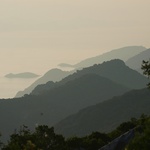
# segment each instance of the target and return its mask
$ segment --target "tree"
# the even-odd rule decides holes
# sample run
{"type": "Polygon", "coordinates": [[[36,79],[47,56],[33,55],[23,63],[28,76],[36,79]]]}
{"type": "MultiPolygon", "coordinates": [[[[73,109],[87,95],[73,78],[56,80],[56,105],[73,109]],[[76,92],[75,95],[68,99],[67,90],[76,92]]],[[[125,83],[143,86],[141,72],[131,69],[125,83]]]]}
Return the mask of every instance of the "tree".
{"type": "Polygon", "coordinates": [[[66,150],[66,146],[64,138],[62,135],[58,135],[54,133],[54,129],[53,127],[49,128],[49,127],[45,125],[41,125],[41,126],[36,127],[34,132],[33,133],[27,128],[29,127],[24,126],[20,129],[19,133],[15,133],[11,135],[10,140],[7,145],[6,145],[1,149],[4,150],[61,150],[66,150]]]}
{"type": "Polygon", "coordinates": [[[66,142],[69,148],[69,150],[80,149],[82,146],[82,138],[77,137],[75,136],[76,137],[71,137],[66,140],[66,142]]]}
{"type": "MultiPolygon", "coordinates": [[[[143,70],[143,74],[146,75],[149,79],[150,77],[150,60],[148,61],[144,61],[144,59],[142,65],[141,69],[143,70]]],[[[147,84],[148,88],[150,88],[150,83],[147,84]]]]}
{"type": "Polygon", "coordinates": [[[34,139],[33,143],[39,148],[43,150],[61,150],[59,149],[63,150],[63,149],[65,150],[65,140],[63,136],[62,135],[58,135],[54,133],[54,129],[53,127],[49,128],[48,126],[44,125],[43,126],[39,126],[36,128],[34,133],[33,134],[34,139]]]}
{"type": "Polygon", "coordinates": [[[150,146],[150,117],[149,117],[142,115],[140,119],[139,120],[139,127],[140,127],[135,134],[135,136],[133,140],[131,141],[127,147],[128,150],[149,150],[150,146]],[[139,130],[140,128],[140,132],[139,130]]]}
{"type": "Polygon", "coordinates": [[[109,143],[110,141],[110,139],[108,135],[104,133],[96,132],[92,132],[88,137],[87,135],[84,139],[83,137],[83,143],[86,150],[97,150],[101,147],[109,143]]]}
{"type": "MultiPolygon", "coordinates": [[[[31,132],[28,128],[27,126],[23,126],[21,127],[20,128],[20,129],[18,133],[15,132],[15,133],[10,136],[10,140],[7,145],[6,145],[1,149],[4,150],[20,150],[20,149],[24,150],[26,146],[26,145],[31,138],[31,132]]],[[[34,150],[36,149],[31,149],[34,150]]]]}

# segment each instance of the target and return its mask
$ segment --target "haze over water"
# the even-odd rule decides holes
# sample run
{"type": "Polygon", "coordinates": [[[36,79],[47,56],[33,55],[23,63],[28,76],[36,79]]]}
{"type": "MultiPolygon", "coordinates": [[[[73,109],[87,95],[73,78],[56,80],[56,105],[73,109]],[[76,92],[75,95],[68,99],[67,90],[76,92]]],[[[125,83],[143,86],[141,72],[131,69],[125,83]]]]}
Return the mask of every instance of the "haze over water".
{"type": "Polygon", "coordinates": [[[32,84],[36,79],[11,79],[5,78],[1,76],[0,77],[0,98],[13,98],[15,96],[18,91],[22,90],[32,84]]]}

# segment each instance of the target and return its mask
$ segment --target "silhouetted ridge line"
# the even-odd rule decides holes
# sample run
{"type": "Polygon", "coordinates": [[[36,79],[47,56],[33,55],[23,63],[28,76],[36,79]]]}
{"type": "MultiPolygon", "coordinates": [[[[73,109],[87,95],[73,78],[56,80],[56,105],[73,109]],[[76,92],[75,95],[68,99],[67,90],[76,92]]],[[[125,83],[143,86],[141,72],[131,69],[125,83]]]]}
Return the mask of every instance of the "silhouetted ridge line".
{"type": "Polygon", "coordinates": [[[143,73],[143,71],[141,69],[141,65],[143,60],[147,60],[147,62],[150,58],[150,49],[148,49],[134,56],[126,61],[126,65],[127,65],[131,68],[138,71],[138,72],[143,73]]]}
{"type": "MultiPolygon", "coordinates": [[[[41,86],[42,91],[44,91],[44,86],[47,91],[49,86],[51,90],[52,88],[57,87],[77,78],[81,77],[81,76],[86,74],[93,73],[107,78],[117,83],[125,86],[129,88],[136,89],[142,88],[146,87],[147,79],[147,78],[135,71],[131,69],[127,66],[125,64],[122,60],[117,59],[109,61],[105,62],[104,62],[101,64],[96,64],[90,67],[85,68],[81,70],[77,70],[75,73],[71,74],[71,72],[63,72],[65,78],[58,82],[53,86],[47,84],[46,86],[44,85],[41,86]]],[[[39,80],[32,85],[30,86],[33,88],[32,91],[38,84],[39,86],[39,80]]],[[[47,80],[45,81],[51,81],[50,78],[46,78],[47,80]]],[[[31,88],[27,88],[26,91],[29,89],[31,88]]],[[[56,75],[58,72],[56,73],[55,71],[56,75]]],[[[40,90],[40,88],[37,89],[40,90]]],[[[59,72],[61,72],[60,70],[59,72]]],[[[31,91],[30,92],[31,94],[31,91]]],[[[33,95],[33,92],[32,93],[33,95]]]]}
{"type": "Polygon", "coordinates": [[[85,68],[81,70],[78,70],[74,73],[66,77],[60,81],[55,83],[56,84],[49,82],[49,83],[37,86],[38,87],[34,89],[31,94],[34,95],[39,95],[39,94],[47,91],[60,86],[72,80],[79,78],[84,75],[93,73],[99,75],[108,79],[112,80],[112,81],[129,88],[132,89],[137,89],[141,88],[146,87],[147,79],[142,75],[126,66],[124,62],[121,60],[117,59],[106,62],[102,62],[104,63],[100,64],[85,68]]]}
{"type": "Polygon", "coordinates": [[[16,95],[15,97],[21,97],[25,95],[26,94],[30,94],[34,89],[37,85],[44,84],[48,82],[48,81],[52,81],[54,82],[59,81],[70,74],[71,73],[73,73],[68,71],[63,71],[59,69],[52,69],[50,70],[43,75],[42,77],[37,80],[23,91],[19,91],[16,95]]]}
{"type": "Polygon", "coordinates": [[[142,88],[146,87],[147,79],[142,75],[138,73],[138,72],[131,69],[127,66],[125,64],[122,60],[117,59],[109,61],[105,62],[104,62],[101,64],[96,64],[90,67],[85,68],[81,70],[77,70],[77,72],[73,74],[68,76],[59,82],[59,84],[63,84],[69,81],[79,77],[82,75],[90,73],[94,73],[107,78],[119,84],[121,84],[129,88],[142,88]]]}
{"type": "Polygon", "coordinates": [[[73,67],[77,69],[78,68],[82,68],[94,65],[95,64],[99,64],[103,62],[104,61],[108,61],[112,59],[120,59],[124,61],[126,61],[130,58],[136,55],[145,50],[146,50],[146,48],[142,46],[127,46],[129,47],[118,48],[120,49],[115,49],[111,51],[105,53],[97,56],[96,57],[88,58],[74,65],[67,64],[65,63],[59,64],[60,67],[73,67]]]}

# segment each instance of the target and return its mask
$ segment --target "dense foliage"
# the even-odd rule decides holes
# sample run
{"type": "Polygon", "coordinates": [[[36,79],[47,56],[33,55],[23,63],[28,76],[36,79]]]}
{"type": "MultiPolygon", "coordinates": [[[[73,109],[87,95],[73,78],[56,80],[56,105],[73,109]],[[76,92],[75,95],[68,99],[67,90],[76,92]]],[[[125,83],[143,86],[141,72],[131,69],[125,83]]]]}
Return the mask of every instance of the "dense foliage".
{"type": "Polygon", "coordinates": [[[137,119],[133,118],[129,121],[123,123],[119,126],[113,131],[109,133],[105,134],[107,133],[94,132],[87,136],[81,137],[71,137],[67,139],[66,139],[61,135],[56,134],[53,127],[49,127],[45,125],[41,125],[35,128],[35,129],[34,133],[25,126],[21,127],[20,131],[18,132],[13,133],[10,137],[10,139],[7,144],[4,145],[0,144],[2,146],[2,150],[61,150],[81,150],[79,149],[88,150],[97,150],[105,145],[109,144],[112,141],[130,130],[133,129],[135,130],[135,135],[133,139],[130,143],[126,146],[127,150],[148,150],[150,146],[150,117],[143,115],[142,115],[140,119],[137,119]]]}
{"type": "MultiPolygon", "coordinates": [[[[147,76],[149,79],[150,75],[150,61],[143,61],[143,63],[141,69],[143,70],[143,74],[147,76]]],[[[149,83],[147,85],[150,89],[150,83],[149,83]]]]}
{"type": "Polygon", "coordinates": [[[2,149],[3,150],[61,150],[66,150],[66,146],[64,137],[62,135],[58,135],[54,133],[54,128],[49,128],[48,126],[44,125],[42,126],[40,126],[36,127],[34,132],[33,133],[27,128],[29,127],[23,126],[22,129],[18,132],[20,133],[15,133],[11,135],[10,140],[2,149]]]}
{"type": "Polygon", "coordinates": [[[143,115],[139,121],[138,125],[139,124],[140,125],[139,128],[138,127],[135,133],[135,136],[132,141],[131,141],[127,147],[127,150],[149,150],[150,148],[150,117],[145,116],[143,115]]]}

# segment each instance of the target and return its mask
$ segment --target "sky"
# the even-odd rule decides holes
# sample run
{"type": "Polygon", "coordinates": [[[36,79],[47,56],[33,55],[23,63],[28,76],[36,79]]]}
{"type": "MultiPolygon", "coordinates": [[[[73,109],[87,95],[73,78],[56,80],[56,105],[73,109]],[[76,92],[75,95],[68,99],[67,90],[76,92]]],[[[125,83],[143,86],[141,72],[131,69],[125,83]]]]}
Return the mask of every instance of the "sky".
{"type": "Polygon", "coordinates": [[[114,49],[126,46],[137,45],[142,45],[148,48],[150,47],[150,8],[149,10],[150,0],[76,0],[0,0],[0,67],[1,69],[0,74],[4,74],[12,72],[15,73],[30,71],[38,74],[42,74],[61,63],[67,63],[74,64],[86,58],[98,55],[111,50],[114,49]]]}

